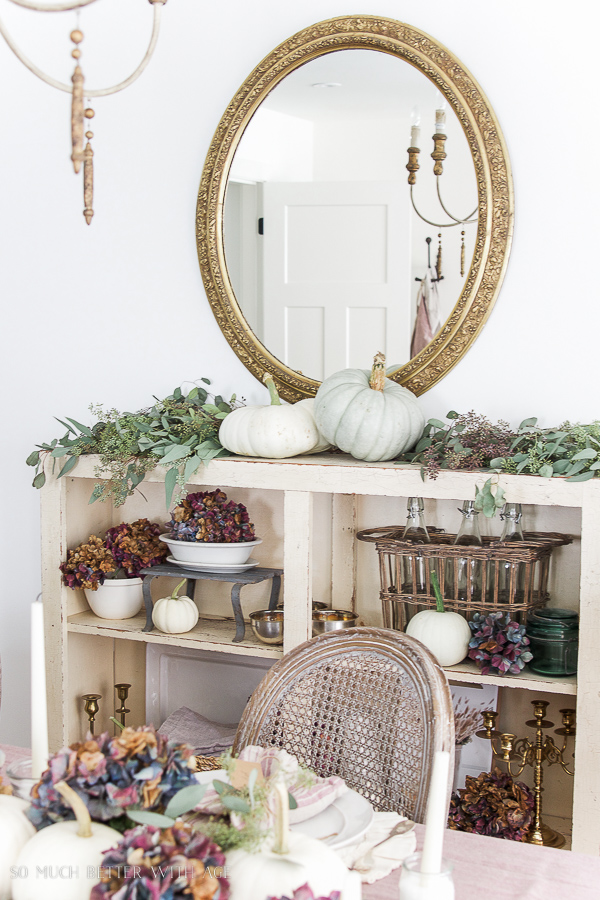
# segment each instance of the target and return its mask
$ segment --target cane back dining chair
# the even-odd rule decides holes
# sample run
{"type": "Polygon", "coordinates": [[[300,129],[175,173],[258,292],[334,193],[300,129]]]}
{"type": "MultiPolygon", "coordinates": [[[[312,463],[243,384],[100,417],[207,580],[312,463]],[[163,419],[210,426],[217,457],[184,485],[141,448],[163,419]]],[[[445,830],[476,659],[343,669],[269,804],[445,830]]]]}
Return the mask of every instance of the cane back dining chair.
{"type": "Polygon", "coordinates": [[[422,824],[424,818],[435,750],[447,750],[451,754],[448,796],[453,775],[454,723],[452,701],[446,675],[430,652],[421,643],[403,633],[380,629],[360,627],[325,634],[299,645],[268,671],[249,700],[238,728],[233,749],[234,755],[248,745],[282,747],[321,776],[340,775],[349,787],[366,797],[377,810],[394,810],[422,824]]]}

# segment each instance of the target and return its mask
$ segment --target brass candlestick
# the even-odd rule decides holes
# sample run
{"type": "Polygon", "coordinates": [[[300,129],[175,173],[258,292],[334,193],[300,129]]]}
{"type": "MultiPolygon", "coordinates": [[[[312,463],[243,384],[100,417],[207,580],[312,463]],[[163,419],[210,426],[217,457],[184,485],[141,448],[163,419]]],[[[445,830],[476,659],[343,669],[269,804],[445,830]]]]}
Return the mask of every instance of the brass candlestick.
{"type": "Polygon", "coordinates": [[[556,730],[556,734],[563,736],[563,746],[559,749],[555,744],[552,737],[544,734],[545,730],[553,727],[554,723],[545,719],[548,701],[532,700],[535,718],[526,722],[527,726],[535,729],[535,741],[524,738],[517,739],[515,734],[497,732],[495,723],[498,713],[493,711],[487,711],[483,713],[484,730],[477,732],[478,737],[490,740],[493,756],[506,764],[509,774],[517,778],[528,764],[534,771],[534,820],[526,841],[534,844],[561,848],[565,842],[565,837],[542,822],[543,763],[550,765],[558,763],[568,775],[573,776],[575,771],[570,771],[564,759],[568,737],[575,735],[575,709],[561,709],[563,727],[556,730]],[[495,747],[493,742],[500,738],[500,753],[495,747]],[[513,772],[512,763],[517,765],[517,770],[513,772]]]}
{"type": "Polygon", "coordinates": [[[129,690],[131,688],[131,684],[125,683],[114,684],[117,691],[118,698],[121,702],[121,706],[115,710],[115,715],[119,716],[122,725],[125,726],[125,716],[132,711],[124,706],[125,702],[127,701],[129,690]]]}
{"type": "Polygon", "coordinates": [[[94,734],[94,727],[95,717],[99,710],[98,700],[102,699],[102,695],[94,693],[90,693],[81,696],[84,701],[84,708],[89,720],[89,730],[92,735],[94,734]]]}

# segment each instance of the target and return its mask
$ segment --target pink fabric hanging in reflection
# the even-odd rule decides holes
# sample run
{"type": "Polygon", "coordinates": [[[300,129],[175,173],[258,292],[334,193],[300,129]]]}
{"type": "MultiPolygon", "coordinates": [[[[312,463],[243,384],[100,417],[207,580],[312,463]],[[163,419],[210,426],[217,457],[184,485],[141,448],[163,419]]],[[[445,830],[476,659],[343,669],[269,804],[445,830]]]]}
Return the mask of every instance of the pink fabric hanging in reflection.
{"type": "Polygon", "coordinates": [[[433,338],[440,328],[438,308],[438,295],[437,284],[432,280],[433,270],[429,269],[420,283],[417,299],[417,309],[414,328],[411,343],[411,358],[417,355],[433,338]]]}

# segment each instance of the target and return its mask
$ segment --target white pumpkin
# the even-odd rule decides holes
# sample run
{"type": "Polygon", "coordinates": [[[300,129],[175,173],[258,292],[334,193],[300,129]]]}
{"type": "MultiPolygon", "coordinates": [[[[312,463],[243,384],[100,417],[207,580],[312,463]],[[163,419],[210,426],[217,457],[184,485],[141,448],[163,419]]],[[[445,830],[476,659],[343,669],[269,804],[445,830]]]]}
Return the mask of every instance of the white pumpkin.
{"type": "Polygon", "coordinates": [[[358,873],[350,872],[335,851],[320,841],[307,836],[289,831],[288,791],[284,784],[280,783],[276,788],[277,807],[275,829],[276,835],[273,849],[252,853],[242,850],[234,850],[227,853],[226,862],[232,900],[263,900],[268,897],[292,896],[295,890],[307,883],[316,897],[329,895],[336,890],[341,892],[341,900],[361,900],[361,882],[358,873]]]}
{"type": "Polygon", "coordinates": [[[422,433],[425,421],[414,394],[385,376],[385,356],[379,352],[375,358],[372,370],[348,369],[335,373],[322,383],[315,398],[315,417],[318,429],[327,440],[340,449],[358,459],[369,461],[379,461],[391,459],[413,447],[422,433]]]}
{"type": "Polygon", "coordinates": [[[154,625],[161,631],[168,634],[178,634],[190,631],[197,623],[199,616],[199,612],[194,600],[186,596],[178,596],[178,592],[187,579],[183,579],[175,588],[170,596],[157,600],[153,608],[152,617],[154,625]]]}
{"type": "Polygon", "coordinates": [[[24,814],[29,805],[26,801],[13,796],[1,794],[0,799],[0,900],[10,900],[13,883],[10,870],[12,866],[16,865],[18,856],[23,847],[36,833],[36,829],[24,814]]]}
{"type": "Polygon", "coordinates": [[[436,598],[436,609],[426,610],[418,613],[410,619],[406,629],[406,634],[420,641],[433,653],[440,665],[445,666],[451,666],[462,662],[468,654],[469,644],[471,637],[471,630],[465,618],[459,614],[445,610],[436,573],[432,570],[431,577],[432,584],[436,598]]]}
{"type": "Polygon", "coordinates": [[[77,817],[75,821],[71,820],[60,822],[42,829],[35,834],[22,849],[16,863],[18,874],[12,881],[12,895],[14,900],[89,900],[91,888],[99,882],[98,870],[101,865],[104,852],[117,844],[121,837],[120,832],[100,823],[92,823],[86,805],[76,792],[63,782],[58,782],[55,787],[72,807],[77,817]]]}
{"type": "Polygon", "coordinates": [[[271,401],[270,406],[249,406],[238,409],[227,415],[220,426],[219,441],[230,452],[246,456],[278,459],[319,452],[330,447],[323,440],[315,421],[312,398],[292,404],[282,404],[277,392],[272,376],[267,373],[263,379],[269,390],[271,401]]]}

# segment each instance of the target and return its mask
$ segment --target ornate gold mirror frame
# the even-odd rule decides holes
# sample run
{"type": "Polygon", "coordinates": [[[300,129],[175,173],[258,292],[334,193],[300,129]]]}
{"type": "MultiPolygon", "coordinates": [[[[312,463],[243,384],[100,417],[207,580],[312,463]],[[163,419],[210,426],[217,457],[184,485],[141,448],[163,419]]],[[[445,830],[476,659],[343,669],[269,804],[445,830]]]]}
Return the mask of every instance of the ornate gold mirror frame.
{"type": "Polygon", "coordinates": [[[250,329],[238,304],[228,276],[223,239],[223,211],[227,181],[232,159],[246,126],[266,95],[290,72],[318,56],[345,49],[369,49],[394,55],[421,70],[439,89],[457,115],[470,146],[476,174],[479,203],[479,218],[472,265],[453,311],[433,340],[394,375],[394,379],[419,395],[435,385],[462,358],[485,324],[498,294],[507,265],[512,236],[514,208],[511,170],[505,143],[494,112],[476,81],[451,52],[425,33],[392,19],[368,16],[338,17],[313,25],[282,43],[253,70],[227,107],[210,146],[203,171],[197,205],[197,247],[204,285],[215,317],[227,341],[245,366],[261,381],[265,372],[271,372],[283,397],[292,402],[315,394],[320,383],[288,367],[270,353],[250,329]]]}

